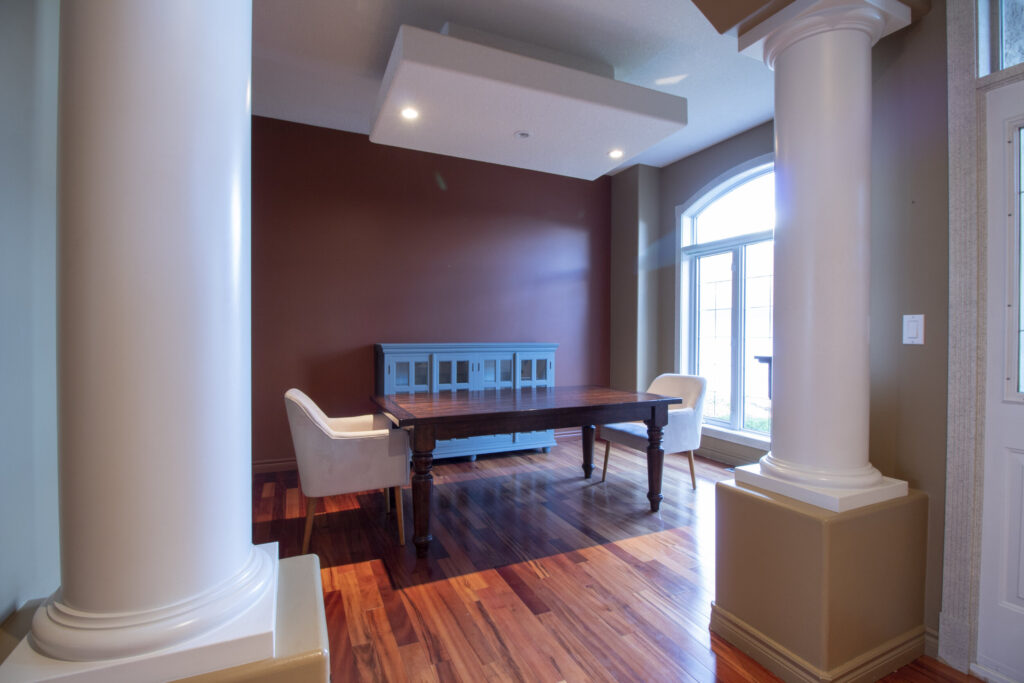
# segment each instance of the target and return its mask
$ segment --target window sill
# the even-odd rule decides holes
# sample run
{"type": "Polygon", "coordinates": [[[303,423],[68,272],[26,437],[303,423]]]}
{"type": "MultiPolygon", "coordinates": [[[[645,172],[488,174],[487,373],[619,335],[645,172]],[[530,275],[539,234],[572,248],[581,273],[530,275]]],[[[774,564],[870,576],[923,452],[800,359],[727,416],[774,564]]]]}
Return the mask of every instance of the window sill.
{"type": "Polygon", "coordinates": [[[702,426],[702,435],[739,445],[766,451],[770,450],[771,446],[771,441],[769,437],[759,435],[748,432],[742,432],[715,425],[704,423],[702,426]]]}

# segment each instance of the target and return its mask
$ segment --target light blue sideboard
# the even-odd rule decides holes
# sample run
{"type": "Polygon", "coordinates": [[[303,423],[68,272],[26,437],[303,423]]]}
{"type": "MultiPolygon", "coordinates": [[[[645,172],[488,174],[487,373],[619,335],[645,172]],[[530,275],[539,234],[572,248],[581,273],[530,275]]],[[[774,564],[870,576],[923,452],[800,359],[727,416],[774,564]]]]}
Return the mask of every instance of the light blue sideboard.
{"type": "MultiPolygon", "coordinates": [[[[375,344],[375,388],[378,395],[466,390],[526,388],[540,386],[554,386],[556,343],[441,343],[411,344],[375,344]]],[[[551,447],[556,444],[553,429],[535,432],[489,435],[438,441],[434,453],[434,458],[441,458],[551,447]]]]}

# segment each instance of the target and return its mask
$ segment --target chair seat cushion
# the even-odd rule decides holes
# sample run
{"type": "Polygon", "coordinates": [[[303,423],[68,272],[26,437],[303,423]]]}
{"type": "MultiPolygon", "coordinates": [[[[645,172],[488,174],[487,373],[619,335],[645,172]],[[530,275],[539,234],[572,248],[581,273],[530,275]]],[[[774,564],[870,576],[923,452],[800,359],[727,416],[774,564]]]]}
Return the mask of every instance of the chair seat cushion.
{"type": "MultiPolygon", "coordinates": [[[[668,411],[668,423],[663,430],[662,448],[667,454],[693,450],[700,446],[700,428],[697,422],[692,408],[683,408],[668,411]]],[[[645,452],[649,442],[647,425],[642,422],[623,422],[599,426],[599,438],[645,452]]]]}

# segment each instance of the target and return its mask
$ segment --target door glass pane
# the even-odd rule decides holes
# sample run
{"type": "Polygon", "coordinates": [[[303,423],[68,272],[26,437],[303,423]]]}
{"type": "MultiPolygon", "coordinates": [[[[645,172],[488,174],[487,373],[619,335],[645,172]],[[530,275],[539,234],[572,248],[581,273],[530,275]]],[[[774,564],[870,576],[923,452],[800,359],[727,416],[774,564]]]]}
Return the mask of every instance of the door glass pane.
{"type": "Polygon", "coordinates": [[[465,384],[469,382],[469,361],[457,361],[457,382],[461,384],[465,384]]]}
{"type": "Polygon", "coordinates": [[[501,362],[501,382],[512,382],[512,361],[504,358],[501,362]]]}
{"type": "MultiPolygon", "coordinates": [[[[1018,199],[1017,226],[1018,235],[1017,276],[1019,287],[1017,294],[1018,322],[1017,328],[1018,356],[1017,378],[1018,384],[1017,391],[1024,394],[1024,127],[1017,130],[1018,161],[1017,176],[1018,199]]],[[[1021,13],[1024,14],[1024,0],[1022,0],[1021,13]]],[[[1024,24],[1020,28],[1024,32],[1024,24]]]]}
{"type": "Polygon", "coordinates": [[[428,364],[424,360],[419,362],[415,362],[414,366],[415,380],[415,384],[419,386],[428,384],[428,364]]]}
{"type": "Polygon", "coordinates": [[[1024,62],[1024,0],[1002,0],[1000,4],[1000,66],[1004,69],[1024,62]]]}
{"type": "Polygon", "coordinates": [[[452,368],[451,367],[451,361],[440,361],[438,368],[438,383],[441,385],[447,385],[451,383],[452,368]]]}
{"type": "Polygon", "coordinates": [[[537,380],[547,380],[547,361],[544,359],[538,359],[536,362],[536,376],[537,380]]]}
{"type": "Polygon", "coordinates": [[[484,363],[484,382],[492,382],[496,381],[496,360],[486,360],[484,363]]]}
{"type": "Polygon", "coordinates": [[[745,268],[744,289],[745,297],[744,322],[744,428],[770,435],[771,427],[771,407],[769,393],[769,383],[770,363],[762,363],[757,357],[770,358],[772,354],[772,316],[773,242],[767,241],[745,247],[745,268]]]}
{"type": "Polygon", "coordinates": [[[527,381],[532,380],[532,360],[521,360],[521,380],[527,381]]]}
{"type": "Polygon", "coordinates": [[[410,366],[409,362],[397,362],[395,366],[396,370],[396,386],[409,386],[410,366]]]}
{"type": "Polygon", "coordinates": [[[732,288],[733,252],[727,252],[703,257],[697,258],[699,300],[698,309],[697,373],[707,379],[707,389],[704,408],[706,417],[729,420],[731,415],[731,383],[732,288]]]}

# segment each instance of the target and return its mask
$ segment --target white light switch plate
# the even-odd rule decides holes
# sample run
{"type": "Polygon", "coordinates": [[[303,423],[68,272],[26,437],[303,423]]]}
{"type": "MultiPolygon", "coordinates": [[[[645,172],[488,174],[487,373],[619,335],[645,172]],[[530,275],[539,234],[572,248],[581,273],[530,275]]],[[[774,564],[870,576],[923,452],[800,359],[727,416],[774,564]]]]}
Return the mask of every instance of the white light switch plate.
{"type": "Polygon", "coordinates": [[[903,344],[910,344],[919,345],[924,344],[924,314],[903,315],[903,344]]]}

